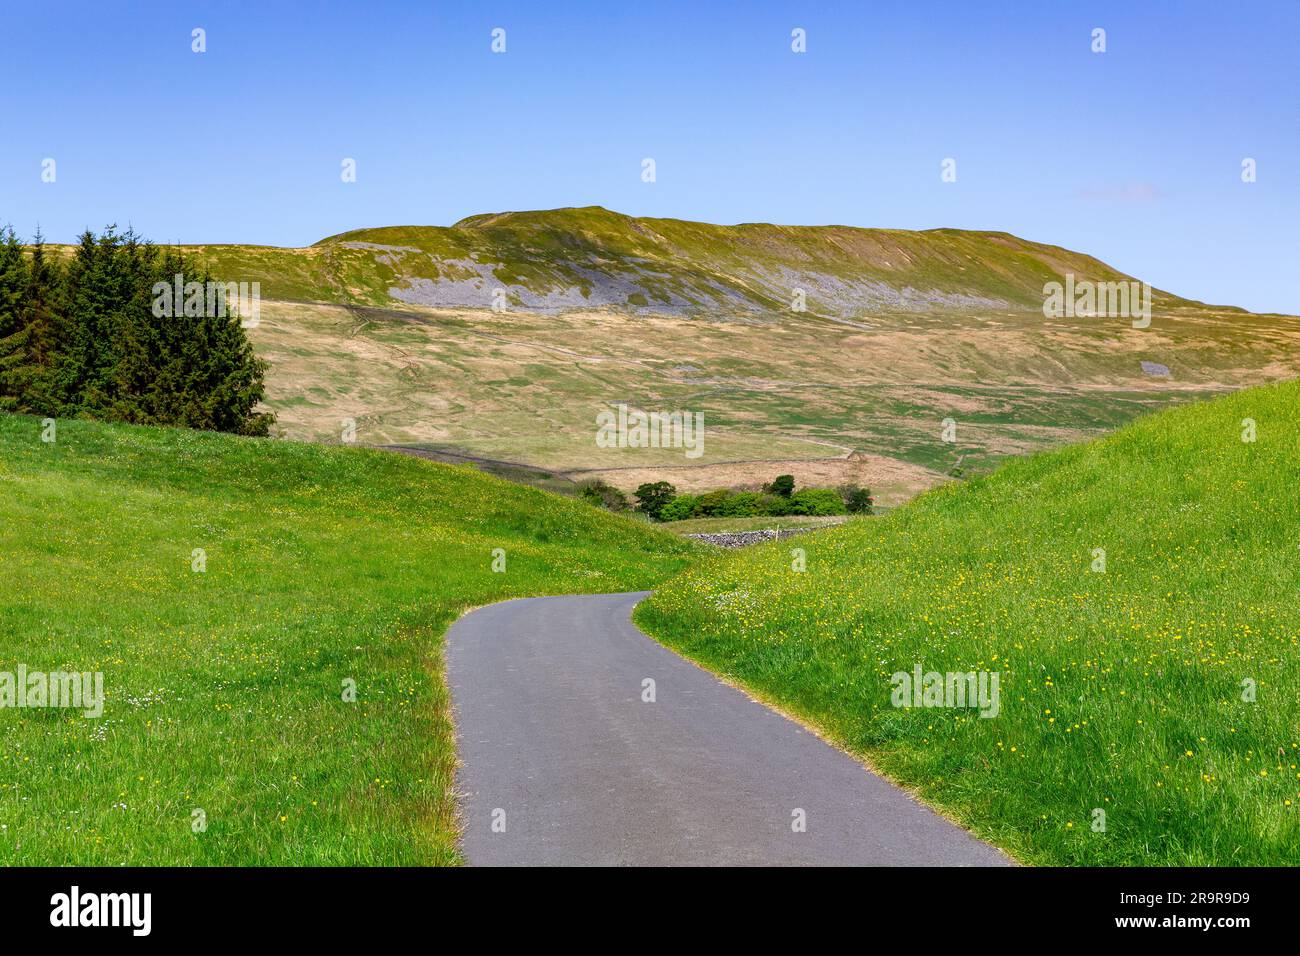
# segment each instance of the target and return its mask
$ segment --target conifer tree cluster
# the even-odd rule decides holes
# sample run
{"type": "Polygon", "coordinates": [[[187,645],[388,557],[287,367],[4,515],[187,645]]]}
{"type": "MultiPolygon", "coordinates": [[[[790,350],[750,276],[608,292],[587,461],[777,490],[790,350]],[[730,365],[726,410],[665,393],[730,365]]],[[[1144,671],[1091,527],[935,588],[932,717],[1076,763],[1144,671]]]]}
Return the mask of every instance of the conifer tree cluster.
{"type": "Polygon", "coordinates": [[[265,363],[256,357],[233,308],[213,309],[158,308],[157,287],[197,282],[207,287],[212,277],[175,249],[157,247],[129,231],[120,234],[111,226],[101,235],[84,232],[71,256],[52,255],[40,236],[26,249],[11,228],[0,234],[0,409],[59,418],[81,416],[140,424],[171,425],[251,435],[266,435],[274,417],[255,410],[263,398],[265,363]]]}

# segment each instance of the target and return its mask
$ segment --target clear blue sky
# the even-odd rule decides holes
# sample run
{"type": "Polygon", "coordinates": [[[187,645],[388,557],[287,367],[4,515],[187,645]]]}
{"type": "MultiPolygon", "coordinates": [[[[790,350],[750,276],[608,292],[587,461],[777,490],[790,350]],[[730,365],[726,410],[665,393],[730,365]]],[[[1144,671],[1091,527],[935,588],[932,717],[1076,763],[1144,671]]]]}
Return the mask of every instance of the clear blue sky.
{"type": "Polygon", "coordinates": [[[347,229],[392,224],[444,224],[485,211],[597,204],[628,213],[712,221],[996,229],[1084,251],[1178,294],[1265,311],[1300,310],[1300,2],[991,2],[689,3],[260,2],[71,2],[5,4],[0,52],[6,78],[0,101],[0,217],[29,237],[38,224],[52,241],[70,241],[82,228],[128,223],[156,241],[306,244],[347,229]],[[807,54],[789,50],[793,27],[807,29],[807,54]],[[358,182],[340,182],[342,158],[357,159],[358,182]],[[1241,183],[1242,158],[1258,160],[1258,182],[1241,183]],[[191,53],[192,28],[206,28],[208,53],[191,53]],[[957,183],[940,182],[940,161],[957,159],[957,183]],[[1107,53],[1090,52],[1092,28],[1107,30],[1107,53]],[[507,53],[490,52],[492,28],[506,29],[507,53]],[[41,161],[57,160],[57,182],[41,183],[41,161]],[[641,182],[642,158],[657,162],[657,183],[641,182]]]}

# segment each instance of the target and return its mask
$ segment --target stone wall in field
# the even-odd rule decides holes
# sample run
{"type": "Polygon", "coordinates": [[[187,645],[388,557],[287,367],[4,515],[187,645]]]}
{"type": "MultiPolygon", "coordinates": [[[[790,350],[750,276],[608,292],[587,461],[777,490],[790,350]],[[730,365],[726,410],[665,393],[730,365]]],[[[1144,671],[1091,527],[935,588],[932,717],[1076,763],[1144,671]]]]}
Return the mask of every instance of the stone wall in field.
{"type": "Polygon", "coordinates": [[[725,548],[737,548],[773,540],[777,540],[805,533],[817,529],[811,528],[799,528],[797,529],[770,529],[736,532],[726,532],[691,534],[684,536],[700,540],[725,548]]]}

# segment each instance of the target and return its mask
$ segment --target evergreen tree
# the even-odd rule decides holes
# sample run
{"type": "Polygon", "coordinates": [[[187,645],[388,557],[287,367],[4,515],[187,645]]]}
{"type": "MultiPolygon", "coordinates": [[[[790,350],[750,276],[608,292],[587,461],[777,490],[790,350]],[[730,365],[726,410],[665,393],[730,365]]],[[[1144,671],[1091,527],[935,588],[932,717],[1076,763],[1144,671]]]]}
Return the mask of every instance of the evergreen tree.
{"type": "Polygon", "coordinates": [[[254,435],[267,435],[274,416],[255,410],[264,397],[265,363],[256,357],[231,304],[207,293],[212,278],[174,249],[160,250],[130,230],[120,234],[111,226],[100,236],[85,231],[65,267],[47,256],[39,235],[28,259],[12,233],[0,237],[0,407],[55,416],[79,415],[145,424],[168,424],[254,435]],[[201,291],[172,302],[171,291],[177,284],[201,291]],[[156,303],[155,286],[169,290],[156,303]]]}
{"type": "Polygon", "coordinates": [[[0,238],[0,410],[12,410],[17,407],[17,394],[7,381],[5,370],[16,364],[20,359],[18,340],[12,338],[25,327],[25,313],[30,272],[26,256],[12,228],[7,228],[0,238]]]}
{"type": "Polygon", "coordinates": [[[61,317],[62,305],[62,273],[58,263],[46,254],[42,236],[38,232],[31,250],[30,261],[23,272],[26,281],[20,306],[12,330],[0,343],[0,392],[6,396],[6,407],[19,411],[55,416],[66,413],[63,395],[55,376],[61,340],[65,331],[61,317]]]}

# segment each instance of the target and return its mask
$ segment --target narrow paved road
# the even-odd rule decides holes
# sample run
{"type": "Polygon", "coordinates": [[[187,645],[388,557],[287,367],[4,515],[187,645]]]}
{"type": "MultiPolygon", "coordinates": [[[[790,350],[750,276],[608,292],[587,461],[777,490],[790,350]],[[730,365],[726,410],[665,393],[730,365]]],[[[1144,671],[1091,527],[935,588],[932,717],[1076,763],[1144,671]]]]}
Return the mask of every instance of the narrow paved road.
{"type": "Polygon", "coordinates": [[[465,855],[475,865],[756,865],[760,864],[1005,865],[1009,860],[808,732],[647,638],[630,622],[630,612],[644,593],[526,599],[495,604],[472,612],[455,623],[448,634],[447,663],[458,734],[465,855]],[[645,679],[654,680],[654,702],[642,701],[645,679]]]}

